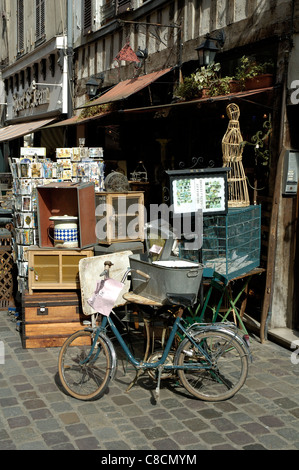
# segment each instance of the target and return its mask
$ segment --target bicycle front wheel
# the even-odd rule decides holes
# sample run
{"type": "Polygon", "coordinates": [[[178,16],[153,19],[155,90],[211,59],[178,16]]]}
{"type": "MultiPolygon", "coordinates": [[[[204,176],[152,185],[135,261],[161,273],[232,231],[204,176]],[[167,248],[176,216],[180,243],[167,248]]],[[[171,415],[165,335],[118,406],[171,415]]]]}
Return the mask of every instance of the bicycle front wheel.
{"type": "Polygon", "coordinates": [[[237,393],[244,384],[246,380],[248,372],[248,354],[245,348],[231,335],[224,332],[210,331],[205,332],[199,332],[194,338],[198,348],[187,339],[181,347],[181,352],[178,359],[178,365],[182,366],[186,365],[189,369],[178,370],[178,375],[184,388],[197,398],[207,401],[221,401],[230,398],[237,393]],[[200,368],[192,368],[192,363],[196,363],[200,368]]]}
{"type": "Polygon", "coordinates": [[[110,380],[111,364],[111,357],[109,349],[103,339],[99,337],[93,353],[88,360],[94,335],[92,332],[83,330],[77,332],[68,338],[61,348],[58,364],[59,376],[61,383],[66,392],[75,398],[86,401],[94,400],[103,395],[108,386],[110,380]]]}

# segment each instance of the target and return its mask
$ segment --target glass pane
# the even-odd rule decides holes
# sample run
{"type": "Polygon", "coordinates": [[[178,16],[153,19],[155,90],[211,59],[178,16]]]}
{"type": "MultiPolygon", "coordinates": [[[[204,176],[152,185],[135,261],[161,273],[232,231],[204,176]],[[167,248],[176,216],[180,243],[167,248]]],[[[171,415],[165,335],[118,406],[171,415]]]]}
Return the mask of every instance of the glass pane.
{"type": "Polygon", "coordinates": [[[39,256],[34,256],[34,264],[33,268],[34,268],[35,281],[43,283],[59,283],[59,256],[37,255],[39,256]]]}

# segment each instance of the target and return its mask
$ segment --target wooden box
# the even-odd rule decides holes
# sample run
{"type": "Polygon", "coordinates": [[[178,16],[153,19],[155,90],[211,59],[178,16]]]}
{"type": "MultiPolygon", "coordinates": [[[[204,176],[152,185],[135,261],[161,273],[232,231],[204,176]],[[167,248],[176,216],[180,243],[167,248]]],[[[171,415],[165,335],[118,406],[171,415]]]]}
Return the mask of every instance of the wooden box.
{"type": "Polygon", "coordinates": [[[95,230],[96,221],[95,216],[95,191],[93,183],[79,183],[64,182],[60,183],[53,183],[43,186],[37,187],[38,203],[38,213],[39,247],[54,247],[53,235],[51,227],[54,224],[48,219],[53,216],[63,216],[65,215],[78,217],[78,228],[79,248],[84,248],[96,244],[97,242],[95,230]]]}
{"type": "Polygon", "coordinates": [[[131,241],[144,241],[144,192],[130,191],[126,193],[100,192],[96,194],[96,234],[98,243],[107,244],[131,241]]]}
{"type": "Polygon", "coordinates": [[[33,290],[58,290],[62,289],[69,290],[75,290],[80,288],[79,271],[79,261],[84,258],[91,257],[94,255],[93,249],[79,250],[48,249],[44,249],[36,247],[30,247],[27,252],[28,254],[28,280],[29,294],[32,294],[33,290]]]}
{"type": "Polygon", "coordinates": [[[36,348],[61,347],[64,342],[70,335],[79,330],[87,327],[82,324],[89,318],[82,313],[81,302],[81,297],[79,292],[41,292],[30,295],[26,291],[22,298],[22,342],[24,348],[32,349],[36,348]]]}

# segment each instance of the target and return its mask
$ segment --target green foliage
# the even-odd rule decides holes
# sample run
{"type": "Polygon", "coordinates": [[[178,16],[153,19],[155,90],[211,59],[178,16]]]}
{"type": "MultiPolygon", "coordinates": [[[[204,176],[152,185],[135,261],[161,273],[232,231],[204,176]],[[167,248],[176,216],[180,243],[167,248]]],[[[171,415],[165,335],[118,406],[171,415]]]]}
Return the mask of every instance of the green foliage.
{"type": "Polygon", "coordinates": [[[221,67],[219,63],[214,63],[206,67],[202,67],[188,77],[185,77],[182,83],[175,89],[175,96],[188,100],[202,97],[203,90],[205,90],[209,96],[216,96],[230,93],[230,85],[231,77],[225,77],[221,78],[219,75],[221,67]]]}
{"type": "Polygon", "coordinates": [[[271,61],[260,63],[256,62],[255,60],[250,58],[246,56],[243,56],[240,61],[240,65],[237,67],[235,77],[240,83],[243,89],[245,87],[245,83],[246,79],[251,78],[267,73],[273,73],[273,62],[271,61]]]}
{"type": "Polygon", "coordinates": [[[79,119],[82,119],[91,117],[106,113],[107,112],[112,111],[112,105],[110,104],[105,104],[103,105],[98,105],[87,107],[82,110],[80,114],[79,119]]]}
{"type": "Polygon", "coordinates": [[[175,90],[175,96],[178,97],[188,100],[199,98],[201,97],[202,93],[202,91],[192,77],[185,77],[182,83],[179,84],[175,90]]]}

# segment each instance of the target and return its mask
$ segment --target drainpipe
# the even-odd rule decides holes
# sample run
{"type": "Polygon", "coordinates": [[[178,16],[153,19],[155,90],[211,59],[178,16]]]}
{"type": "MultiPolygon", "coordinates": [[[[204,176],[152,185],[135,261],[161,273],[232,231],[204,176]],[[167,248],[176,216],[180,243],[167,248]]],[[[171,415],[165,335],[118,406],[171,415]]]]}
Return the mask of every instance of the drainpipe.
{"type": "Polygon", "coordinates": [[[67,88],[68,92],[67,96],[68,110],[68,118],[72,117],[73,113],[73,0],[67,0],[67,76],[68,84],[67,88]]]}

